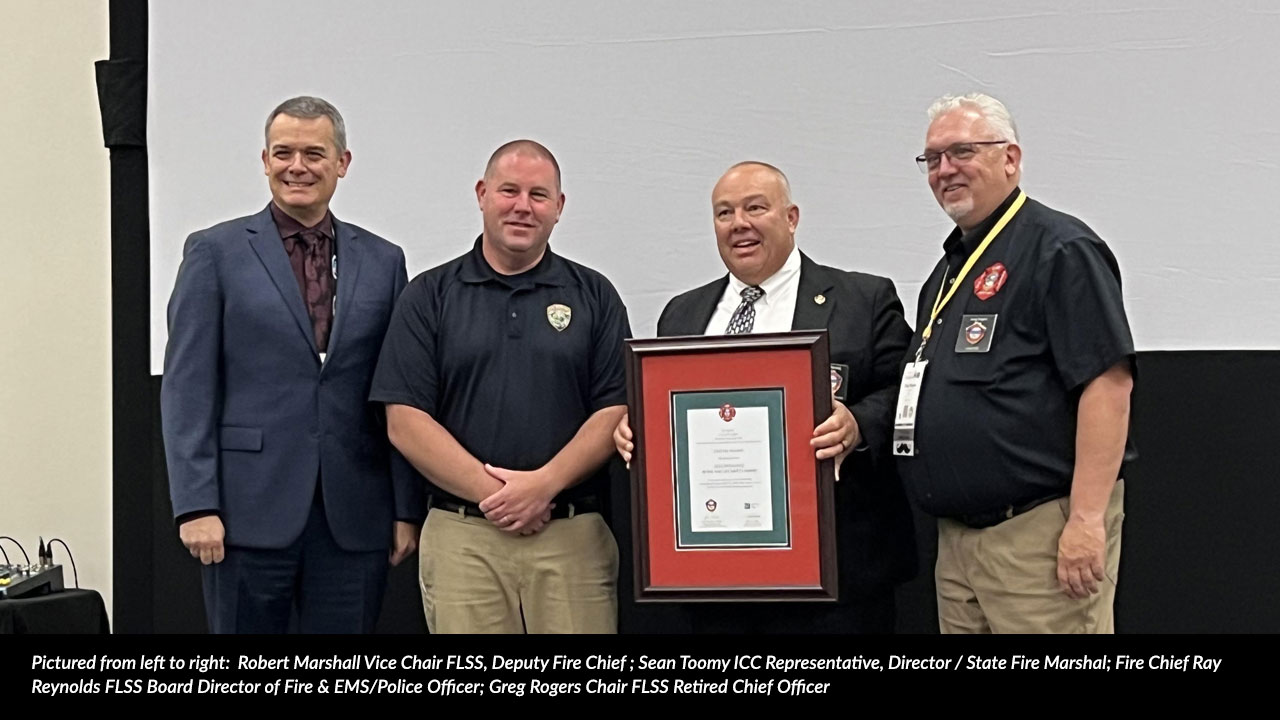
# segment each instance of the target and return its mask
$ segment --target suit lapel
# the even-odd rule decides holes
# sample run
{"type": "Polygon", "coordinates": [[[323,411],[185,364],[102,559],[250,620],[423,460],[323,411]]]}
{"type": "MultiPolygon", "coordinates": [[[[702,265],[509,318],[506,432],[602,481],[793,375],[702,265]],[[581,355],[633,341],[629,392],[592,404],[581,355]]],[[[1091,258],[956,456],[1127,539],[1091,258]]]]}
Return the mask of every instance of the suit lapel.
{"type": "Polygon", "coordinates": [[[834,284],[822,268],[801,252],[801,268],[796,300],[796,306],[792,326],[792,330],[811,330],[827,328],[835,299],[829,295],[834,284]],[[823,302],[817,301],[820,296],[823,302]]]}
{"type": "MultiPolygon", "coordinates": [[[[692,303],[697,312],[687,314],[676,323],[675,335],[701,335],[708,330],[708,325],[716,309],[728,283],[728,274],[721,280],[703,288],[692,303]]],[[[717,329],[711,334],[721,334],[724,329],[717,329]]]]}
{"type": "Polygon", "coordinates": [[[315,345],[312,323],[306,310],[296,277],[289,263],[289,259],[268,208],[253,217],[248,229],[248,242],[266,269],[270,277],[296,322],[318,363],[318,351],[315,345]]]}
{"type": "Polygon", "coordinates": [[[338,348],[342,332],[347,324],[346,320],[351,315],[357,279],[363,260],[363,246],[357,233],[350,227],[334,218],[333,224],[335,229],[338,272],[335,315],[327,350],[331,354],[338,348]]]}

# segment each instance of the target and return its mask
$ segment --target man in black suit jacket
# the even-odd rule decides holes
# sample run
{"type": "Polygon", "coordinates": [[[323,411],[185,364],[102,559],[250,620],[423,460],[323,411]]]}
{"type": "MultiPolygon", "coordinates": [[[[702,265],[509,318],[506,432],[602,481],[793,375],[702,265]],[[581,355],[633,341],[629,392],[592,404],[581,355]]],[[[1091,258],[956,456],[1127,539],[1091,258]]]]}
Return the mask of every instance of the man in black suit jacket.
{"type": "MultiPolygon", "coordinates": [[[[841,375],[832,416],[815,428],[811,442],[818,459],[835,458],[837,465],[836,502],[840,603],[633,604],[629,483],[621,473],[614,473],[613,520],[622,558],[619,581],[620,629],[625,632],[803,632],[892,633],[895,621],[894,586],[914,576],[916,557],[911,515],[889,451],[899,364],[912,333],[892,282],[885,278],[818,265],[796,249],[794,237],[800,209],[792,202],[788,180],[780,170],[764,163],[748,162],[733,166],[716,184],[712,197],[718,249],[730,274],[672,299],[659,316],[658,336],[828,329],[833,375],[841,375]]],[[[626,417],[614,433],[620,455],[629,462],[634,443],[626,417]]]]}

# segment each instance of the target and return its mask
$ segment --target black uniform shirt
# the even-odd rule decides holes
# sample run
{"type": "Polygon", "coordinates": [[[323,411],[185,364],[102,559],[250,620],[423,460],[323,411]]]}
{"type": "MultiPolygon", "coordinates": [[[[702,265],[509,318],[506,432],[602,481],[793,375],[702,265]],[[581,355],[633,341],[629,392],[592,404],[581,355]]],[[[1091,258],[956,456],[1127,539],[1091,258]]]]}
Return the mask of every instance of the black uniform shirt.
{"type": "MultiPolygon", "coordinates": [[[[623,341],[631,335],[624,305],[611,283],[602,274],[556,255],[548,248],[538,265],[518,275],[500,275],[485,261],[478,238],[472,252],[421,274],[407,286],[394,311],[374,377],[370,401],[415,407],[433,417],[471,454],[480,461],[511,470],[534,470],[548,462],[571,440],[585,421],[598,409],[626,403],[623,341]]],[[[602,468],[596,475],[562,493],[557,502],[594,494],[607,484],[602,468]]],[[[434,486],[431,494],[457,503],[461,500],[434,486]]]]}
{"type": "MultiPolygon", "coordinates": [[[[963,278],[954,276],[1019,194],[1017,189],[981,224],[963,236],[958,228],[944,242],[945,255],[920,291],[917,326],[925,328],[942,282],[962,284],[935,322],[922,358],[928,361],[917,409],[915,457],[898,457],[902,480],[922,508],[937,516],[981,515],[1069,494],[1074,468],[1077,405],[1084,386],[1118,362],[1134,359],[1134,346],[1123,306],[1118,264],[1104,242],[1081,221],[1029,199],[963,278]]],[[[917,330],[904,361],[913,361],[922,338],[917,330]]],[[[1136,457],[1131,444],[1126,447],[1126,462],[1136,457]]]]}

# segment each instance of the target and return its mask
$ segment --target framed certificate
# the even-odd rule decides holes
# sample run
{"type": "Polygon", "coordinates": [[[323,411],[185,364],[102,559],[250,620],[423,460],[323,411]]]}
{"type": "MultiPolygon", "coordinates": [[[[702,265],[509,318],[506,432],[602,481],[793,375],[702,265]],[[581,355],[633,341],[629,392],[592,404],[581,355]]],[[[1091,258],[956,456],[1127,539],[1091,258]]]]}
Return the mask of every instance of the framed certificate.
{"type": "Polygon", "coordinates": [[[826,330],[767,334],[677,337],[626,341],[628,402],[635,447],[631,465],[631,502],[636,598],[640,602],[827,600],[837,599],[833,461],[818,461],[809,442],[814,428],[831,414],[832,383],[826,330]]]}

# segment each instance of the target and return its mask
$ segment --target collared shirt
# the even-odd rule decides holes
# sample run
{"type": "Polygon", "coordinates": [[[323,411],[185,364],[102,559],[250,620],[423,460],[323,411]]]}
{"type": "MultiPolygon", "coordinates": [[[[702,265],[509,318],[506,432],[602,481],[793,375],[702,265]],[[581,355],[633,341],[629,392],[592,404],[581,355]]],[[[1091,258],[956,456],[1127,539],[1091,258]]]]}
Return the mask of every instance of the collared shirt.
{"type": "MultiPolygon", "coordinates": [[[[436,419],[475,459],[509,470],[534,470],[546,464],[568,443],[594,411],[626,403],[623,341],[631,335],[624,305],[611,283],[602,274],[554,254],[549,247],[537,265],[518,275],[502,275],[488,266],[478,238],[471,252],[419,275],[406,288],[395,308],[373,380],[370,401],[414,407],[436,419]]],[[[590,478],[561,494],[557,503],[601,492],[608,480],[603,466],[590,478]]],[[[436,486],[429,491],[439,499],[462,502],[436,486]]]]}
{"type": "MultiPolygon", "coordinates": [[[[940,288],[961,285],[935,322],[922,356],[928,361],[916,415],[916,456],[897,458],[904,483],[925,511],[940,516],[977,515],[1069,494],[1075,465],[1076,415],[1082,388],[1115,364],[1134,360],[1134,347],[1123,305],[1118,264],[1105,243],[1084,222],[1029,199],[963,278],[955,275],[1018,195],[1017,188],[986,220],[966,234],[957,229],[944,241],[944,256],[922,287],[916,312],[921,331],[928,321],[940,288]]],[[[917,330],[904,361],[913,361],[922,336],[917,330]]],[[[1125,460],[1137,457],[1130,444],[1125,460]]]]}
{"type": "MultiPolygon", "coordinates": [[[[793,328],[795,310],[800,280],[801,256],[798,246],[794,246],[782,267],[759,286],[765,293],[755,304],[756,315],[751,333],[790,332],[793,328]]],[[[742,301],[741,292],[748,286],[730,273],[728,283],[703,335],[723,335],[730,320],[742,301]]],[[[862,451],[867,448],[864,437],[853,450],[862,451]]],[[[837,480],[839,479],[841,462],[835,464],[837,480]]]]}
{"type": "MultiPolygon", "coordinates": [[[[801,262],[799,248],[794,247],[781,268],[758,286],[764,291],[764,295],[754,303],[755,317],[752,333],[786,332],[792,329],[799,283],[801,262]]],[[[720,335],[724,334],[732,317],[742,301],[741,293],[748,286],[730,273],[728,284],[705,331],[705,335],[720,335]]]]}
{"type": "Polygon", "coordinates": [[[326,352],[334,315],[336,290],[335,237],[332,214],[327,211],[319,223],[311,227],[306,226],[282,210],[273,201],[269,206],[273,220],[279,232],[302,297],[313,325],[313,332],[318,350],[323,361],[326,352]],[[309,297],[306,280],[307,246],[301,235],[307,231],[318,233],[320,238],[316,250],[320,258],[320,273],[328,273],[329,277],[317,287],[316,298],[309,297]]]}

